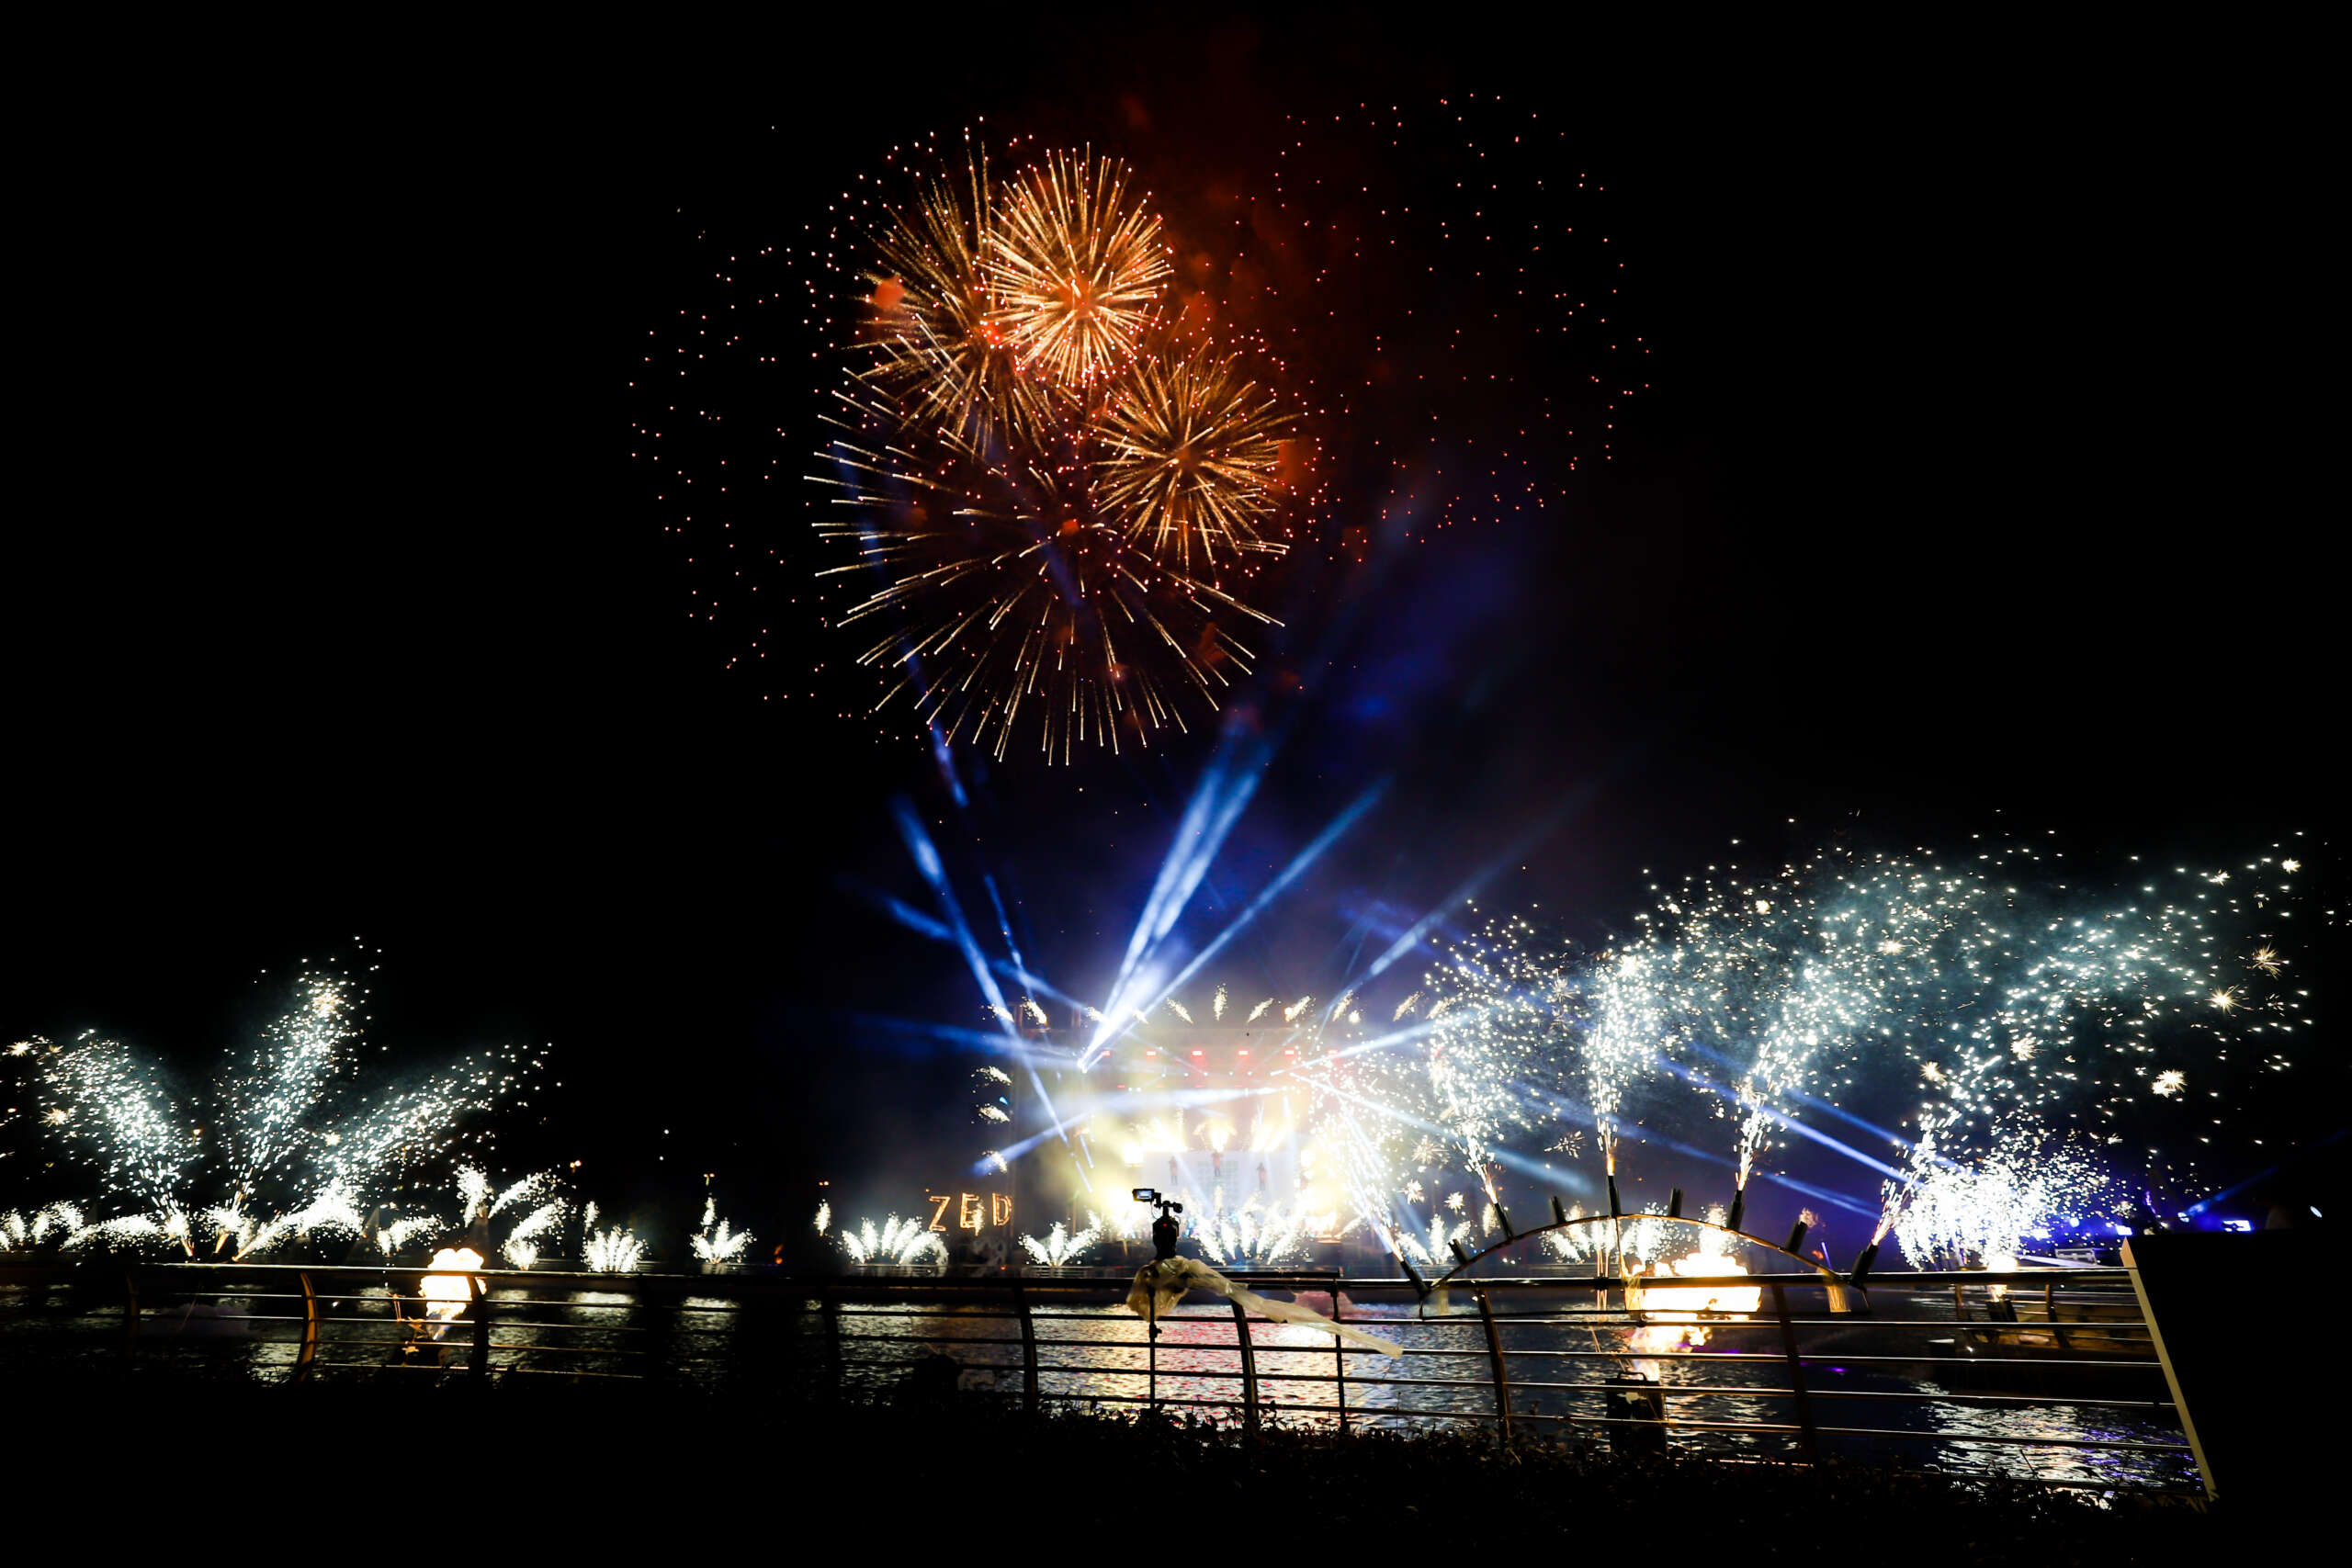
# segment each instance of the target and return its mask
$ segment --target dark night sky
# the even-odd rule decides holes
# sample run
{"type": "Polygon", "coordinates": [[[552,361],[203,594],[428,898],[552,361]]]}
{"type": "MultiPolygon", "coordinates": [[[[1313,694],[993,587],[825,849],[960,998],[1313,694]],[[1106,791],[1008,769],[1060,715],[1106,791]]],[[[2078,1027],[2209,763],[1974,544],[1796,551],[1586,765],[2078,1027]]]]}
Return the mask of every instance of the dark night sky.
{"type": "MultiPolygon", "coordinates": [[[[1070,53],[1008,49],[999,73],[901,62],[890,94],[835,102],[799,85],[724,123],[616,107],[398,118],[315,106],[299,128],[266,109],[158,118],[116,130],[105,194],[78,193],[51,235],[70,358],[54,391],[67,473],[12,529],[8,908],[0,1028],[61,1034],[89,1025],[185,1053],[232,1039],[256,974],[366,938],[385,953],[372,1036],[406,1058],[500,1038],[552,1040],[565,1085],[546,1153],[587,1150],[615,1179],[716,1168],[763,1190],[927,1124],[906,1061],[839,1021],[856,1010],[969,1024],[978,1002],[954,954],[895,931],[848,884],[918,896],[888,804],[913,797],[959,865],[1000,868],[1053,972],[1081,992],[1106,980],[1205,743],[1127,764],[978,770],[969,829],[956,826],[923,750],[773,702],[682,609],[698,586],[630,454],[643,344],[706,292],[718,252],[788,241],[820,197],[899,138],[970,120],[1115,147],[1148,104],[1160,156],[1194,125],[1230,146],[1295,107],[1497,91],[1548,115],[1610,192],[1652,387],[1620,426],[1613,461],[1558,474],[1544,526],[1453,527],[1384,579],[1229,852],[1239,897],[1380,771],[1397,776],[1381,813],[1231,972],[1320,991],[1352,908],[1423,908],[1565,802],[1572,808],[1490,886],[1491,900],[1542,899],[1596,933],[1642,902],[1638,868],[1702,864],[1730,838],[1797,852],[1842,828],[1881,843],[2017,826],[2125,850],[2242,849],[2294,828],[2333,830],[2334,575],[2313,555],[2329,506],[2302,482],[2318,420],[2291,371],[2315,330],[2319,217],[2303,198],[2297,111],[2014,74],[1959,88],[1824,80],[1725,88],[1644,60],[1590,60],[1532,80],[1504,62],[1297,27],[1100,39],[1070,53]],[[904,1121],[842,1117],[883,1099],[904,1121]]],[[[797,509],[742,515],[789,538],[797,509]]]]}

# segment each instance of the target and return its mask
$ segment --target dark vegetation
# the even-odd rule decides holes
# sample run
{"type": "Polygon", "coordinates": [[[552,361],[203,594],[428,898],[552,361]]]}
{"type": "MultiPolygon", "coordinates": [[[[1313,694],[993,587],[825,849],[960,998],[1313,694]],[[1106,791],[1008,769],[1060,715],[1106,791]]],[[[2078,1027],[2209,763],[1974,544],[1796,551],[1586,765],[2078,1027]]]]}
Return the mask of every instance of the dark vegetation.
{"type": "Polygon", "coordinates": [[[653,1531],[718,1546],[752,1533],[780,1546],[855,1540],[914,1550],[1102,1550],[1149,1540],[1172,1552],[1345,1551],[1378,1557],[1520,1550],[1716,1564],[1883,1561],[1967,1563],[2025,1552],[2037,1566],[2205,1560],[2255,1538],[2247,1521],[2177,1498],[2086,1493],[1874,1466],[1805,1467],[1612,1454],[1604,1442],[1527,1440],[1504,1448],[1484,1430],[1341,1434],[1270,1427],[1257,1437],[1182,1420],[1022,1413],[991,1401],[907,1390],[886,1401],[760,1400],[571,1382],[480,1388],[456,1378],[283,1389],[78,1378],[49,1387],[19,1376],[9,1392],[11,1443],[30,1464],[18,1495],[133,1500],[125,1459],[266,1502],[268,1525],[337,1530],[376,1514],[367,1498],[409,1497],[409,1528],[455,1509],[488,1545],[511,1509],[592,1552],[602,1532],[653,1531]]]}

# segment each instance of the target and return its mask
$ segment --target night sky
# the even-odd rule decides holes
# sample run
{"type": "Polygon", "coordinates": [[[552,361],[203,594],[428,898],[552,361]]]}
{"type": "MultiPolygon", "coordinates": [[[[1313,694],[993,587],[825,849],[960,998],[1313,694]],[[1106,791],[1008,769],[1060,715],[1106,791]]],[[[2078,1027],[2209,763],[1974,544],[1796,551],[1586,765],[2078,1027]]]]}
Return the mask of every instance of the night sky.
{"type": "Polygon", "coordinates": [[[926,747],[854,715],[874,695],[818,619],[804,509],[812,404],[803,312],[779,304],[826,202],[899,141],[970,126],[1128,156],[1184,211],[1227,188],[1270,192],[1284,137],[1383,103],[1412,129],[1389,163],[1361,133],[1311,156],[1368,156],[1417,220],[1317,209],[1433,253],[1454,111],[1485,147],[1527,115],[1554,182],[1585,180],[1571,210],[1504,190],[1477,212],[1607,235],[1609,255],[1558,262],[1578,288],[1609,276],[1630,386],[1598,449],[1588,341],[1546,344],[1490,312],[1498,279],[1384,260],[1335,284],[1298,362],[1334,387],[1374,332],[1407,366],[1455,368],[1458,385],[1368,390],[1342,437],[1326,532],[1275,582],[1287,626],[1238,710],[1284,742],[1209,885],[1203,932],[1377,777],[1393,778],[1382,806],[1216,971],[1241,990],[1329,993],[1372,919],[1421,914],[1487,867],[1487,906],[1535,902],[1596,941],[1644,902],[1642,873],[1796,855],[1835,835],[1882,847],[2052,829],[2084,853],[2232,854],[2335,826],[2338,581],[2315,551],[2335,506],[2303,483],[2320,415],[2301,384],[2320,252],[2290,104],[2260,118],[2053,75],[1959,92],[1895,81],[1703,84],[1649,56],[1486,60],[1299,27],[1197,28],[886,63],[877,87],[795,84],[723,120],[606,106],[435,115],[209,109],[116,126],[104,190],[78,192],[51,231],[73,354],[51,393],[62,476],[20,504],[12,571],[7,949],[0,1028],[60,1037],[94,1026],[189,1060],[238,1040],[273,998],[254,981],[364,940],[380,953],[369,1037],[406,1064],[504,1039],[554,1043],[547,1125],[510,1127],[503,1159],[587,1158],[590,1192],[661,1194],[716,1170],[752,1219],[959,1123],[961,1060],[860,1025],[862,1014],[978,1026],[980,1002],[956,955],[893,924],[876,898],[924,899],[890,812],[909,799],[961,876],[991,869],[1015,899],[1033,964],[1080,996],[1106,986],[1213,734],[1065,768],[967,759],[959,811],[926,747]],[[1379,463],[1410,441],[1422,494],[1454,500],[1384,531],[1379,463]],[[1578,435],[1512,434],[1544,386],[1577,410],[1578,435]],[[744,658],[747,623],[729,540],[763,587],[764,660],[744,658]],[[678,378],[679,352],[717,311],[733,345],[678,378]],[[1502,446],[1516,513],[1469,477],[1502,446]]]}

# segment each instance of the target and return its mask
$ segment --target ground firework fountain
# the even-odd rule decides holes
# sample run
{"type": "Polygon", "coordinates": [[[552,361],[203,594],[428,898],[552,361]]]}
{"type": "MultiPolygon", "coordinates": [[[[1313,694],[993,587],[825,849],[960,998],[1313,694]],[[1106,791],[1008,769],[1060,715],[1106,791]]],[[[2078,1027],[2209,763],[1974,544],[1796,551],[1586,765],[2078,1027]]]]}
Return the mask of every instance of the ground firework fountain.
{"type": "MultiPolygon", "coordinates": [[[[1808,1200],[1784,1249],[1826,1264],[1835,1232],[1821,1213],[1870,1212],[1860,1197],[1788,1177],[1787,1152],[1858,1166],[1886,1195],[1854,1267],[1865,1276],[1890,1235],[1920,1267],[2021,1258],[2069,1229],[2105,1235],[2147,1198],[2126,1190],[2117,1151],[2170,1115],[2210,1056],[2254,1054],[2279,1072],[2305,1023],[2301,993],[2279,983],[2294,910],[2292,856],[2255,857],[2238,876],[2176,870],[2100,896],[2059,879],[2034,848],[1999,845],[1962,859],[1838,852],[1752,878],[1726,869],[1659,889],[1627,937],[1586,948],[1511,916],[1459,937],[1400,998],[1375,1004],[1348,987],[1335,1002],[1232,999],[1231,986],[1086,1015],[1070,1035],[1026,1023],[1020,1034],[1060,1120],[988,1151],[987,1169],[1012,1173],[1051,1213],[1100,1212],[1102,1167],[1184,1196],[1188,1248],[1227,1265],[1303,1260],[1351,1237],[1407,1269],[1441,1271],[1517,1234],[1511,1213],[1565,1189],[1600,1204],[1606,1222],[1571,1244],[1576,1260],[1630,1277],[1688,1274],[1721,1252],[1668,1241],[1682,1199],[1637,1213],[1619,1196],[1634,1150],[1655,1145],[1722,1167],[1726,1230],[1750,1227],[1759,1181],[1808,1200]]],[[[2185,1190],[2197,1168],[2181,1140],[2156,1137],[2165,1179],[2185,1190]]]]}
{"type": "MultiPolygon", "coordinates": [[[[298,1238],[375,1236],[389,1256],[424,1228],[385,1213],[391,1190],[412,1173],[488,1136],[487,1114],[504,1103],[527,1104],[526,1084],[541,1057],[510,1047],[479,1053],[458,1066],[395,1086],[361,1087],[364,987],[339,968],[306,969],[294,983],[289,1009],[263,1031],[258,1043],[191,1095],[180,1092],[161,1066],[121,1042],[93,1032],[62,1044],[40,1039],[21,1043],[16,1055],[33,1065],[41,1130],[73,1165],[92,1167],[99,1196],[68,1241],[74,1246],[168,1248],[187,1257],[254,1258],[298,1238]]],[[[534,1178],[493,1198],[486,1177],[469,1166],[461,1172],[461,1231],[541,1191],[549,1179],[534,1178]]]]}

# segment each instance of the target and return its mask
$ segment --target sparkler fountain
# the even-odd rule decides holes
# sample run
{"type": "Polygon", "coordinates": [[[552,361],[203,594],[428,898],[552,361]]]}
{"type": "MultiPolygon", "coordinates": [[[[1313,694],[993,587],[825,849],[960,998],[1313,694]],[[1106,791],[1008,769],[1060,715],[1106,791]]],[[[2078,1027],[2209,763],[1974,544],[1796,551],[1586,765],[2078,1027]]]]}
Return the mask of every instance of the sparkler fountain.
{"type": "MultiPolygon", "coordinates": [[[[120,1042],[92,1032],[65,1045],[33,1039],[17,1052],[33,1062],[41,1132],[96,1167],[103,1208],[126,1210],[76,1224],[75,1245],[164,1246],[187,1256],[256,1257],[295,1236],[374,1234],[387,1256],[413,1240],[423,1227],[398,1219],[374,1227],[362,1214],[381,1191],[424,1163],[488,1138],[485,1114],[509,1100],[526,1105],[520,1092],[542,1058],[516,1047],[488,1050],[403,1087],[360,1091],[363,987],[332,966],[305,970],[295,982],[290,1008],[265,1029],[256,1046],[187,1100],[172,1090],[162,1070],[120,1042]]],[[[535,1178],[492,1201],[487,1178],[469,1166],[459,1175],[465,1227],[541,1190],[552,1178],[535,1178]]]]}

